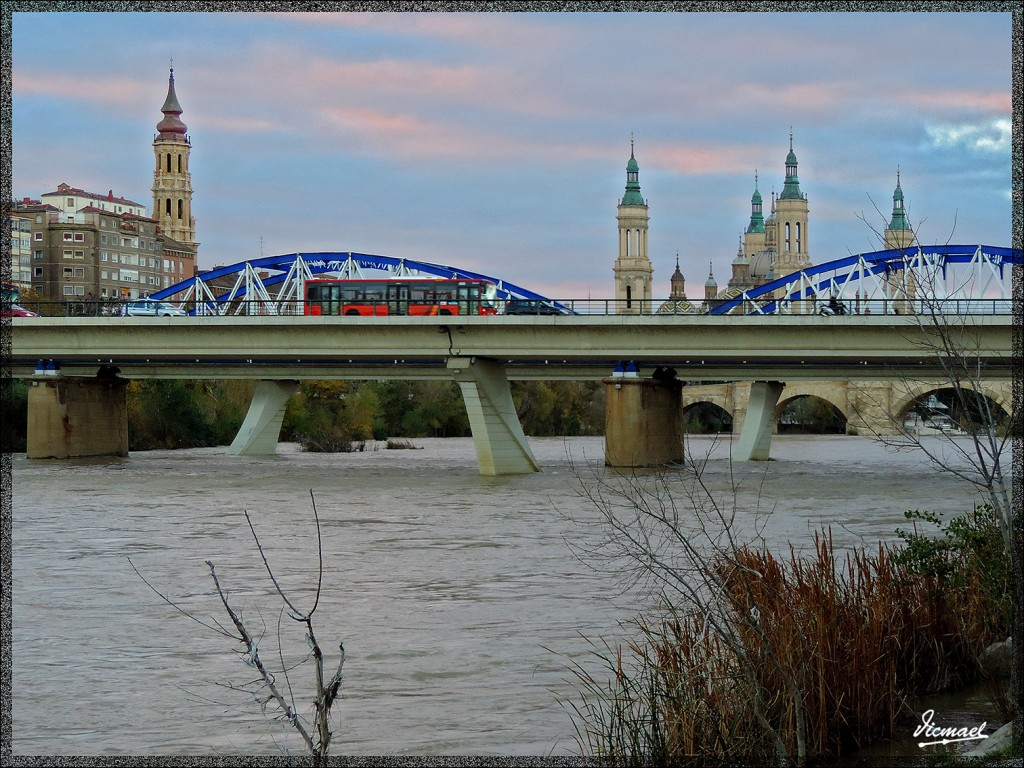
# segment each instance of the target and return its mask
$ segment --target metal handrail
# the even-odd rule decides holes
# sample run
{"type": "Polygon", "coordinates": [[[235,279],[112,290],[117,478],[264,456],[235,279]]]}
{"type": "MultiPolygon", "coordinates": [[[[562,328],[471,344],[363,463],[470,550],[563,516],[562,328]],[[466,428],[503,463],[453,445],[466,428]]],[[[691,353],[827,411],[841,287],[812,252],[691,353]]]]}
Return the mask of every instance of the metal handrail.
{"type": "MultiPolygon", "coordinates": [[[[1012,299],[985,298],[973,299],[899,299],[843,300],[847,315],[940,315],[957,316],[980,315],[1013,315],[1012,299]]],[[[697,307],[699,312],[658,312],[665,305],[670,306],[674,303],[667,299],[652,300],[578,299],[551,299],[545,303],[562,305],[573,315],[656,315],[662,317],[692,317],[706,314],[719,300],[706,301],[697,307]]],[[[294,316],[304,314],[302,300],[275,301],[234,299],[229,302],[191,301],[176,305],[191,315],[220,315],[229,314],[294,316]]],[[[42,316],[61,317],[84,317],[117,316],[123,314],[124,301],[114,300],[46,301],[21,300],[17,304],[42,316]]],[[[827,299],[809,298],[774,304],[772,314],[818,316],[829,303],[827,299]]],[[[560,317],[543,311],[538,305],[535,312],[517,313],[508,317],[560,317]]],[[[743,310],[721,316],[758,315],[758,307],[749,301],[750,306],[742,306],[743,310]]],[[[387,301],[374,302],[384,307],[387,301]]],[[[7,314],[6,303],[2,314],[7,314]]]]}

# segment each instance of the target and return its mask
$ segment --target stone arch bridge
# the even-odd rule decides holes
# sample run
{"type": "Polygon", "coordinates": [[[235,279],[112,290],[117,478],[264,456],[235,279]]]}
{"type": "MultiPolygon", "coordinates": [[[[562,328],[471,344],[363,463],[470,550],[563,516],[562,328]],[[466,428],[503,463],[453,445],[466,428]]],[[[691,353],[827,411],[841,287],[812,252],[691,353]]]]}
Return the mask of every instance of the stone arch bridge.
{"type": "MultiPolygon", "coordinates": [[[[797,399],[805,397],[817,398],[833,406],[846,420],[846,433],[868,435],[896,435],[909,411],[940,390],[950,388],[950,382],[928,381],[803,381],[797,380],[786,384],[774,410],[774,422],[776,431],[781,413],[797,399]]],[[[682,389],[682,408],[684,417],[700,404],[711,404],[728,413],[733,419],[732,432],[740,433],[747,410],[751,385],[748,381],[687,386],[682,389]]],[[[1012,414],[1012,381],[987,381],[984,394],[1008,414],[1012,414]]],[[[970,382],[960,382],[964,388],[971,389],[970,382]]]]}

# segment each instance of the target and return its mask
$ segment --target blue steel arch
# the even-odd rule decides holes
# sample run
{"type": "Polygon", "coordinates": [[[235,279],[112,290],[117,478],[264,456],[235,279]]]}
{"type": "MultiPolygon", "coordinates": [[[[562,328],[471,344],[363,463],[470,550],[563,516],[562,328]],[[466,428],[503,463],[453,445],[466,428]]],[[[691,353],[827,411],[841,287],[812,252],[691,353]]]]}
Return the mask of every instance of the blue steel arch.
{"type": "Polygon", "coordinates": [[[548,302],[566,312],[572,312],[559,303],[528,289],[498,278],[451,266],[380,255],[351,252],[314,252],[285,254],[243,261],[208,271],[151,294],[152,298],[160,300],[186,294],[198,303],[203,303],[215,311],[235,300],[250,298],[254,290],[258,292],[312,275],[343,272],[349,272],[353,269],[369,269],[391,273],[396,276],[428,276],[451,279],[463,278],[484,280],[495,283],[499,300],[526,299],[548,302]],[[211,288],[215,281],[236,276],[235,284],[230,288],[211,288]],[[258,272],[270,272],[265,276],[259,276],[257,283],[241,278],[258,272]]]}
{"type": "Polygon", "coordinates": [[[982,245],[937,245],[890,249],[848,256],[781,277],[721,302],[708,312],[713,315],[726,314],[752,301],[755,305],[747,314],[774,314],[789,302],[816,297],[834,292],[855,280],[925,266],[939,270],[944,278],[949,264],[986,264],[998,271],[999,279],[1003,280],[1005,266],[1020,266],[1024,261],[1021,249],[982,245]],[[771,295],[780,290],[787,292],[778,299],[771,295]],[[830,273],[828,279],[820,280],[821,276],[830,273]],[[772,297],[761,304],[765,297],[772,297]]]}

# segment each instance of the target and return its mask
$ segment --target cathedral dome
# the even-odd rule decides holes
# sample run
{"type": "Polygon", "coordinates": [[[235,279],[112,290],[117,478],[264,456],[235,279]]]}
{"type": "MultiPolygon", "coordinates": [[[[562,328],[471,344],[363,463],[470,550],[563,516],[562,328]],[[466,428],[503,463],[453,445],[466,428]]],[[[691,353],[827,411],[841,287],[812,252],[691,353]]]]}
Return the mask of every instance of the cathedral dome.
{"type": "Polygon", "coordinates": [[[765,278],[772,274],[776,255],[774,249],[764,249],[754,254],[750,261],[750,277],[765,278]]]}

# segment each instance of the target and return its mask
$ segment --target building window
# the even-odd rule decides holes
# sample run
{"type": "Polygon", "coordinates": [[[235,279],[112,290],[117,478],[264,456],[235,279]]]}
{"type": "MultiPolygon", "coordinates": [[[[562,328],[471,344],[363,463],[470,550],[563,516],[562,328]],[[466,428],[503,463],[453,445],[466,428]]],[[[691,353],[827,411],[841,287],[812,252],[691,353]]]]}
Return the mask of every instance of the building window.
{"type": "Polygon", "coordinates": [[[63,240],[66,241],[73,241],[75,235],[71,232],[63,232],[63,240]]]}
{"type": "Polygon", "coordinates": [[[77,251],[74,251],[74,258],[77,259],[84,259],[84,251],[79,250],[75,250],[77,251]]]}
{"type": "Polygon", "coordinates": [[[108,255],[106,251],[101,251],[100,255],[100,259],[103,263],[104,262],[108,261],[108,255]]]}
{"type": "Polygon", "coordinates": [[[36,250],[35,252],[34,250],[34,259],[38,260],[42,260],[44,257],[44,251],[40,250],[36,250]]]}
{"type": "Polygon", "coordinates": [[[70,197],[66,199],[66,206],[70,208],[75,206],[75,199],[70,197]]]}
{"type": "Polygon", "coordinates": [[[84,233],[74,233],[74,240],[80,242],[84,242],[84,233]]]}
{"type": "Polygon", "coordinates": [[[68,296],[73,296],[75,292],[75,286],[69,285],[64,285],[63,288],[63,295],[68,296]]]}
{"type": "Polygon", "coordinates": [[[35,232],[34,235],[34,240],[37,242],[41,242],[43,239],[43,233],[41,232],[35,232]]]}
{"type": "Polygon", "coordinates": [[[41,267],[35,267],[34,270],[34,276],[39,277],[43,276],[43,268],[41,267]]]}

